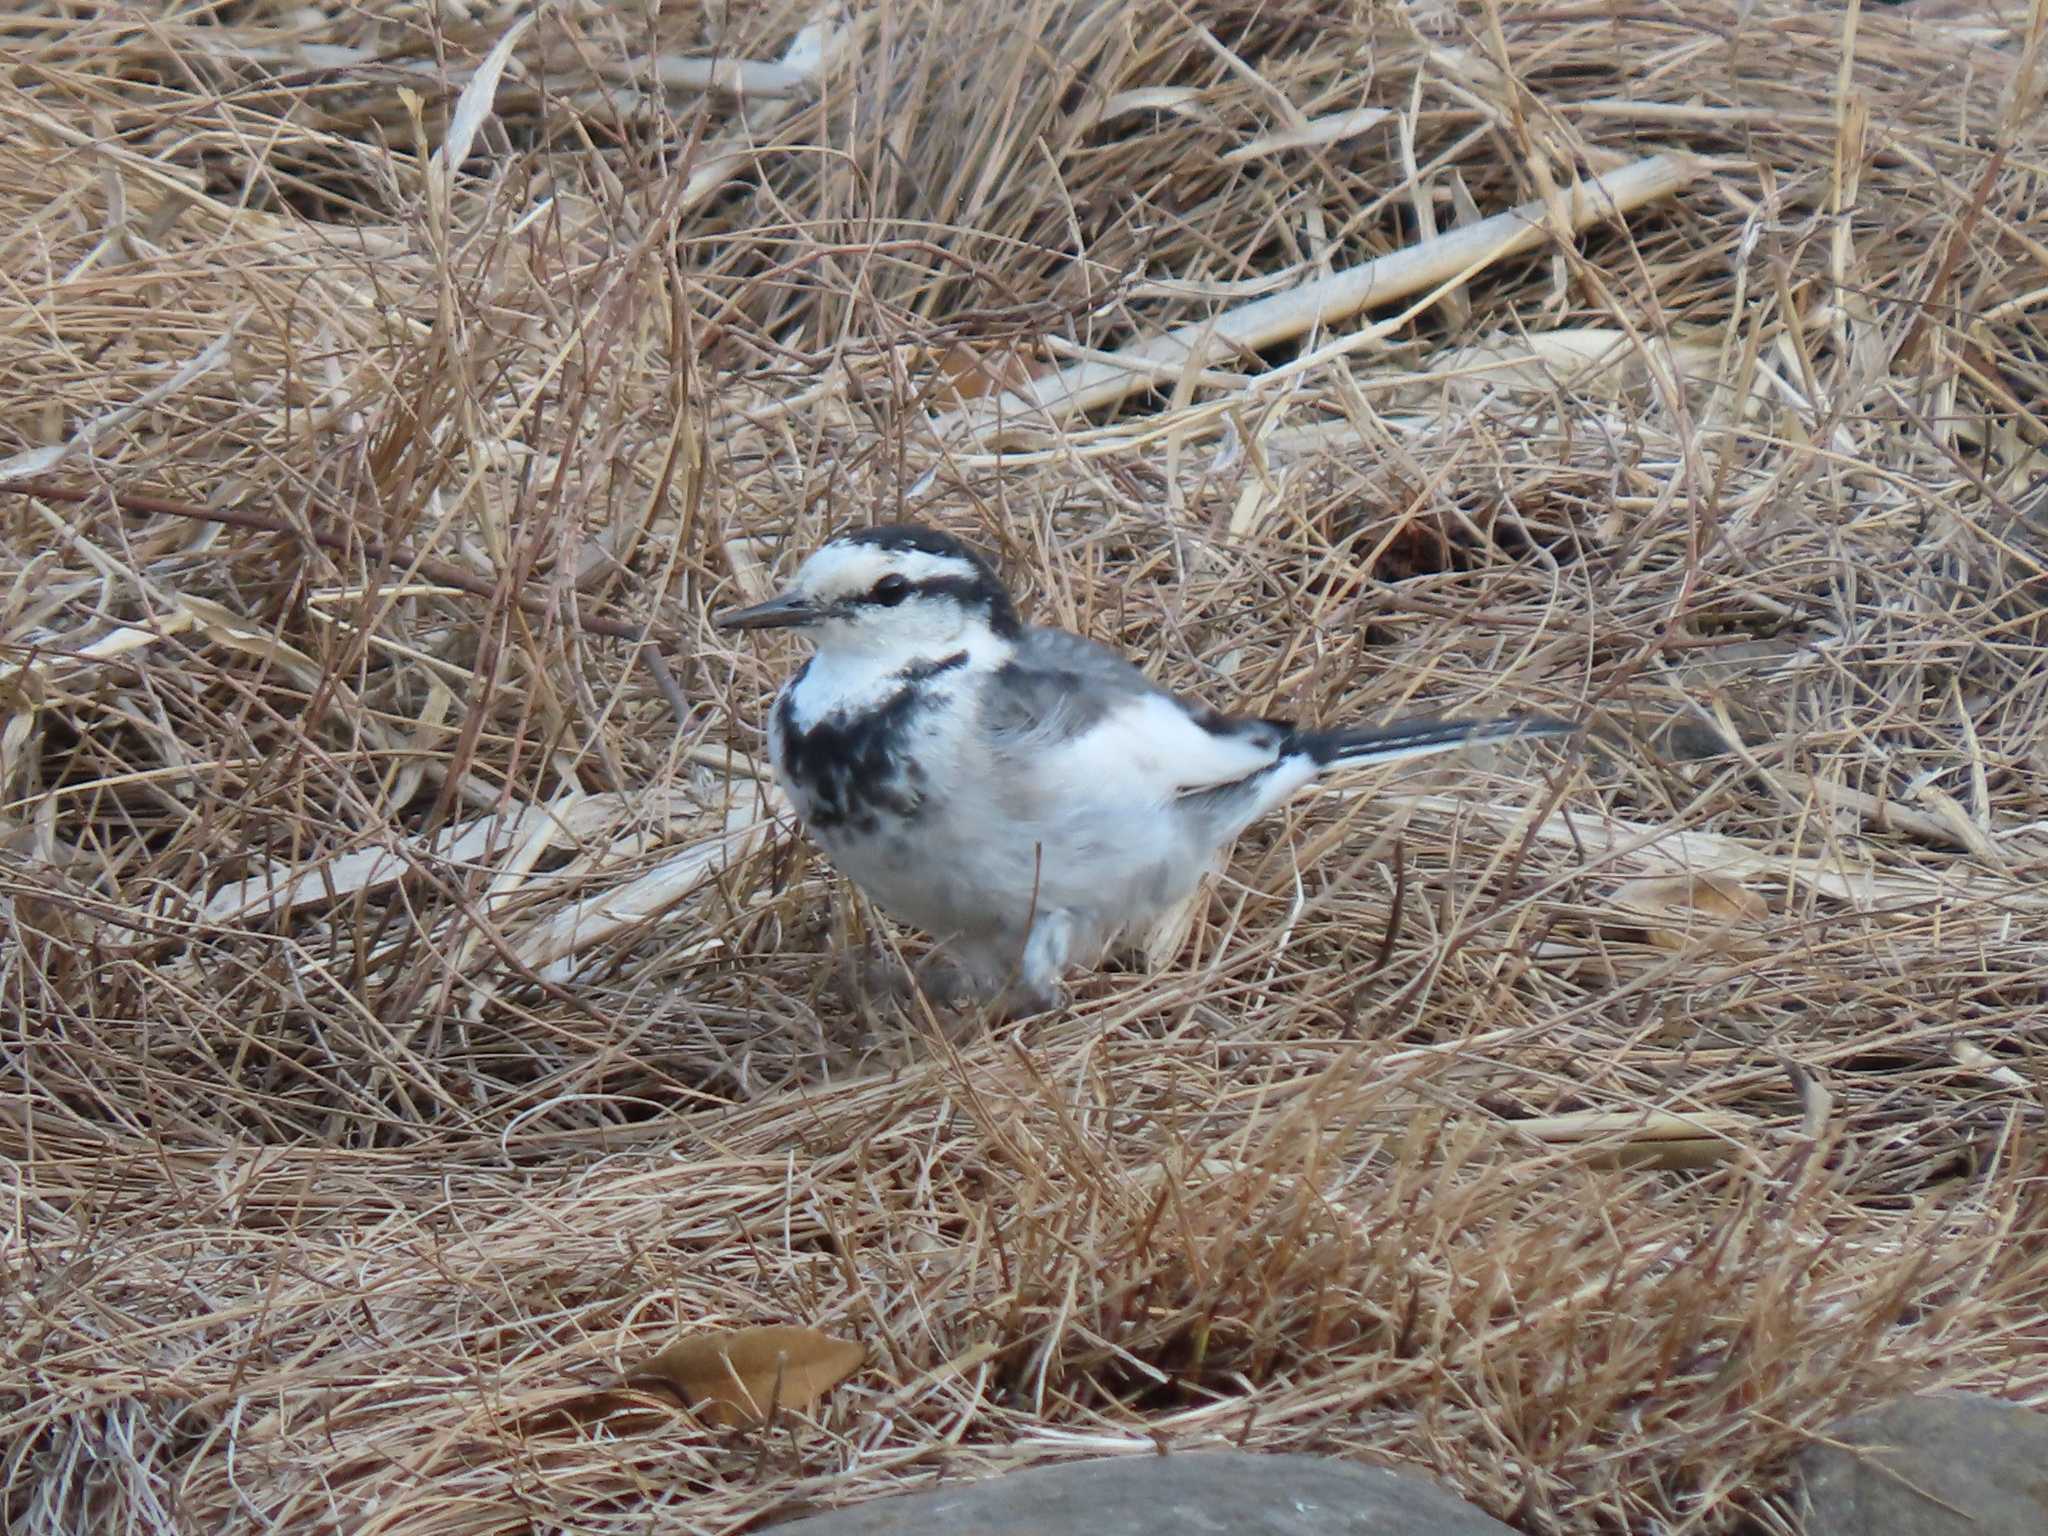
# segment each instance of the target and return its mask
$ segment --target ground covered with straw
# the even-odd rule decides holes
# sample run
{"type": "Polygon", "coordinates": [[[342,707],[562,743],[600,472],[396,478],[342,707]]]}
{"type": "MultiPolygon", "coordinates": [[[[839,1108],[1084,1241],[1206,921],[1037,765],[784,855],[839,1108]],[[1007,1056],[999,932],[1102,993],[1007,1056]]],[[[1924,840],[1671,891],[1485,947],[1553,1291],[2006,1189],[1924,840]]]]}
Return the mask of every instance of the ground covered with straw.
{"type": "Polygon", "coordinates": [[[705,1532],[1035,1462],[1232,1444],[1418,1467],[1528,1532],[1788,1531],[1785,1460],[1837,1415],[1896,1392],[1958,1386],[2048,1405],[2048,104],[2048,19],[2026,0],[1870,9],[1744,0],[1558,5],[1198,0],[878,0],[848,13],[792,5],[24,3],[0,19],[0,1037],[6,1197],[0,1252],[0,1521],[10,1532],[705,1532]],[[791,652],[710,628],[838,526],[911,517],[964,534],[1001,559],[1032,615],[1119,644],[1214,703],[1322,722],[1531,708],[1585,717],[1586,740],[1352,776],[1253,833],[1186,921],[1077,985],[1060,1015],[998,1026],[847,996],[834,957],[902,945],[806,848],[762,779],[760,721],[791,652]],[[861,1344],[860,1369],[763,1427],[682,1412],[631,1374],[673,1338],[797,1324],[861,1344]]]}

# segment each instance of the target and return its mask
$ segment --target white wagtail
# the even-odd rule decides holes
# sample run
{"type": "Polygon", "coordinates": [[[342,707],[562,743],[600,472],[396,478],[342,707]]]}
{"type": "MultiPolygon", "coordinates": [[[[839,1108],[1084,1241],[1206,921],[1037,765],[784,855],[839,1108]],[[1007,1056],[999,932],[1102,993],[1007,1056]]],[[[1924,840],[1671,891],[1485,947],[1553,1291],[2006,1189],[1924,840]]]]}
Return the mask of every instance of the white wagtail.
{"type": "Polygon", "coordinates": [[[1387,762],[1510,737],[1568,735],[1571,724],[1535,714],[1468,722],[1413,718],[1378,727],[1314,731],[1271,719],[1229,716],[1176,698],[1111,650],[1069,632],[1026,625],[991,567],[950,535],[902,524],[843,533],[810,555],[783,596],[717,617],[722,629],[806,628],[816,652],[782,688],[772,711],[768,742],[778,780],[828,857],[887,913],[940,939],[965,968],[973,987],[1020,1013],[1052,1006],[1070,960],[1091,959],[1122,932],[1142,932],[1193,889],[1240,832],[1328,768],[1387,762]]]}

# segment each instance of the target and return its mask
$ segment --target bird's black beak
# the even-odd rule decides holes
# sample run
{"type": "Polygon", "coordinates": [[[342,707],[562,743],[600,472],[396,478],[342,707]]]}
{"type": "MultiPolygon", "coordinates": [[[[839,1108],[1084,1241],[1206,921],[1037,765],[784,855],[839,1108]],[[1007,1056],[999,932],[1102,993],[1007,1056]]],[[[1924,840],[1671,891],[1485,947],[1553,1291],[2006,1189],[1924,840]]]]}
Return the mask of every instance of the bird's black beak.
{"type": "Polygon", "coordinates": [[[789,592],[757,605],[721,613],[713,621],[717,629],[732,630],[802,627],[816,622],[824,615],[808,599],[796,592],[789,592]]]}

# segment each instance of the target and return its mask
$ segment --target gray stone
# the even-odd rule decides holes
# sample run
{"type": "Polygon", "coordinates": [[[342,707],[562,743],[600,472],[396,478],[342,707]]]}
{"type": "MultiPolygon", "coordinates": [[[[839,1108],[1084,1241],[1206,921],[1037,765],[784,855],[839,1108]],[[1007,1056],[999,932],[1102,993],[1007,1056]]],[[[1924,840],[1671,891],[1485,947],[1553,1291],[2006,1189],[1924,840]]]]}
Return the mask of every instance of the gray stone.
{"type": "Polygon", "coordinates": [[[1959,1393],[1906,1398],[1839,1422],[1824,1432],[1828,1439],[1856,1449],[1815,1443],[1800,1455],[1797,1466],[1807,1536],[2041,1536],[2048,1531],[2048,1415],[1996,1399],[1959,1393]]]}
{"type": "Polygon", "coordinates": [[[1305,1455],[1194,1452],[1134,1456],[1043,1466],[915,1494],[887,1497],[774,1526],[775,1536],[1062,1536],[1067,1532],[1096,1536],[1515,1536],[1512,1531],[1424,1478],[1387,1469],[1305,1455]]]}

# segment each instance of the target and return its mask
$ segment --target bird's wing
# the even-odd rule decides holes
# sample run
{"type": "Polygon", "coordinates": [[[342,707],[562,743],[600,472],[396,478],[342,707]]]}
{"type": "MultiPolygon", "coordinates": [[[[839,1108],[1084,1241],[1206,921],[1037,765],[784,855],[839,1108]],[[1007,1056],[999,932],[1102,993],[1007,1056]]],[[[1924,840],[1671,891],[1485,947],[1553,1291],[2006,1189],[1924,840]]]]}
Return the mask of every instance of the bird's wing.
{"type": "Polygon", "coordinates": [[[1270,767],[1280,755],[1287,728],[1269,721],[1232,719],[1189,705],[1153,683],[1120,655],[1081,637],[1053,629],[1028,629],[1013,658],[992,677],[984,694],[984,722],[999,751],[1007,756],[1029,755],[1047,776],[1073,786],[1102,789],[1127,783],[1138,797],[1161,801],[1235,782],[1270,767]]]}

